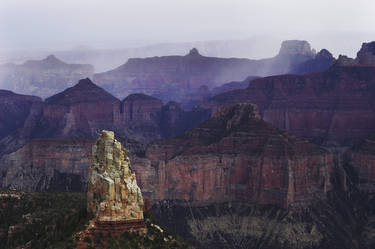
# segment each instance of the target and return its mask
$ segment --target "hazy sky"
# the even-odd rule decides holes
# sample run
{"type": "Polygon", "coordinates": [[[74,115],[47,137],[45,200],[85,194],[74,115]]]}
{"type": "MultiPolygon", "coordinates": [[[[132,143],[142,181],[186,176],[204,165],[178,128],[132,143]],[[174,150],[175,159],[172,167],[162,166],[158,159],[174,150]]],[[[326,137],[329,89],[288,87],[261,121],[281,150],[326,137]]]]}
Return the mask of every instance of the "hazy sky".
{"type": "Polygon", "coordinates": [[[259,34],[268,35],[280,35],[286,38],[303,38],[304,35],[344,33],[375,34],[375,0],[369,0],[0,0],[0,47],[41,47],[65,42],[76,45],[85,45],[105,43],[128,40],[135,41],[145,40],[150,42],[157,41],[182,41],[245,38],[259,34]]]}

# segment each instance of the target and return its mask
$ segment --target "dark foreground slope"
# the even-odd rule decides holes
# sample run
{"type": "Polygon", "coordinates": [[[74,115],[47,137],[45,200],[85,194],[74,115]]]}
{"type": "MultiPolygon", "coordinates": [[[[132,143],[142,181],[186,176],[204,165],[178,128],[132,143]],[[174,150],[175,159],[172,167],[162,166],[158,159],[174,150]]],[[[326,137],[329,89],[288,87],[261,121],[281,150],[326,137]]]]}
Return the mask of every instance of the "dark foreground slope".
{"type": "Polygon", "coordinates": [[[163,201],[156,203],[153,207],[153,211],[163,224],[193,243],[196,247],[205,249],[214,248],[222,249],[252,248],[275,249],[369,249],[375,247],[375,211],[373,207],[375,203],[375,198],[356,190],[346,192],[331,192],[326,200],[317,200],[306,209],[302,210],[281,209],[274,206],[257,205],[241,202],[230,202],[193,206],[186,202],[176,201],[163,201]]]}
{"type": "MultiPolygon", "coordinates": [[[[44,249],[69,249],[76,248],[77,243],[86,227],[91,217],[86,211],[86,193],[39,193],[7,191],[0,191],[0,248],[5,249],[11,248],[44,249]]],[[[116,249],[135,248],[192,248],[189,244],[160,224],[150,213],[145,213],[145,222],[147,226],[147,233],[143,235],[135,233],[127,232],[118,237],[99,235],[93,239],[89,237],[83,238],[85,248],[98,248],[105,249],[112,248],[116,249]]]]}

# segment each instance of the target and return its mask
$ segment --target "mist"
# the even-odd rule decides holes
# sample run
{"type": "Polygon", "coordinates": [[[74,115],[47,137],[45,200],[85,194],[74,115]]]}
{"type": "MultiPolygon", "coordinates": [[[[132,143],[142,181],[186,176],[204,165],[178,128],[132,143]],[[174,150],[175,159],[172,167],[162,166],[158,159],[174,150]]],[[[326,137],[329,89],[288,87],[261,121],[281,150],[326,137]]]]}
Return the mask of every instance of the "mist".
{"type": "Polygon", "coordinates": [[[375,20],[375,2],[371,0],[317,0],[313,1],[297,0],[272,1],[268,0],[192,0],[186,1],[164,0],[67,0],[63,1],[41,0],[1,0],[0,5],[0,50],[43,50],[56,51],[82,47],[101,49],[130,48],[162,43],[171,43],[216,40],[239,40],[257,37],[278,42],[270,42],[269,53],[254,54],[253,58],[270,56],[278,50],[279,41],[290,39],[301,39],[308,40],[315,49],[328,48],[334,55],[345,54],[354,57],[362,42],[374,40],[375,36],[374,26],[375,20]]]}

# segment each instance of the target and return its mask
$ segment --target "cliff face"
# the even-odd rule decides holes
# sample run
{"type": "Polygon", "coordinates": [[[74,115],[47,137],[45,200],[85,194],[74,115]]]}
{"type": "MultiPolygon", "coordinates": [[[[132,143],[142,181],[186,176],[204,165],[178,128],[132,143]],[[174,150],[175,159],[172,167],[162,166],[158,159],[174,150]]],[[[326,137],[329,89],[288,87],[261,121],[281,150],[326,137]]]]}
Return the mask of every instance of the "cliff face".
{"type": "Polygon", "coordinates": [[[81,139],[42,139],[34,140],[15,152],[4,156],[0,159],[0,163],[3,174],[0,180],[3,188],[17,189],[27,191],[73,191],[71,192],[84,191],[87,185],[88,166],[90,162],[90,153],[93,140],[81,139]]]}
{"type": "Polygon", "coordinates": [[[134,168],[139,176],[141,188],[150,193],[144,193],[155,200],[170,199],[176,199],[192,201],[224,201],[233,200],[248,201],[263,204],[274,204],[284,207],[292,205],[304,205],[315,195],[322,195],[331,188],[329,178],[332,166],[332,158],[327,152],[315,146],[282,133],[263,121],[257,111],[256,106],[249,104],[239,104],[234,106],[223,108],[216,115],[193,130],[173,139],[158,141],[151,144],[146,152],[146,160],[135,162],[134,168]],[[156,175],[151,174],[155,170],[156,175]],[[152,187],[152,183],[157,183],[152,187]]]}
{"type": "Polygon", "coordinates": [[[87,204],[88,211],[93,213],[97,221],[116,221],[143,220],[143,199],[140,189],[137,184],[135,174],[130,167],[130,161],[126,151],[122,146],[114,137],[114,133],[109,131],[103,130],[92,149],[92,157],[91,166],[89,172],[89,180],[87,198],[87,204]]]}
{"type": "MultiPolygon", "coordinates": [[[[208,121],[181,136],[168,140],[162,140],[152,143],[146,151],[145,157],[132,157],[132,167],[137,174],[137,180],[145,196],[153,201],[165,199],[178,199],[196,202],[227,201],[234,200],[267,204],[273,204],[284,207],[292,205],[306,205],[315,195],[322,196],[331,188],[329,180],[332,166],[332,158],[327,152],[315,146],[282,133],[263,121],[257,111],[256,107],[250,104],[241,104],[224,108],[208,121]]],[[[53,139],[33,141],[16,152],[3,157],[0,164],[10,166],[3,173],[2,186],[19,189],[49,191],[82,191],[86,189],[87,179],[85,175],[89,168],[88,150],[93,141],[84,142],[80,140],[53,139]]]]}
{"type": "Polygon", "coordinates": [[[257,75],[261,76],[279,74],[288,72],[297,65],[307,60],[314,58],[315,54],[306,41],[289,41],[283,43],[282,47],[279,54],[273,58],[260,60],[256,60],[229,58],[219,58],[202,56],[196,49],[192,49],[186,56],[172,56],[156,57],[140,59],[129,59],[128,62],[117,68],[107,72],[94,75],[94,80],[105,89],[119,97],[123,97],[131,93],[140,92],[160,98],[164,102],[172,101],[185,102],[193,101],[197,95],[204,95],[201,90],[205,87],[210,90],[223,84],[234,81],[241,81],[250,75],[257,75]]]}
{"type": "Polygon", "coordinates": [[[25,140],[26,137],[30,136],[30,129],[34,124],[40,113],[42,102],[40,98],[32,96],[22,95],[16,94],[12,92],[4,90],[0,90],[0,157],[4,154],[12,151],[19,146],[23,142],[18,140],[25,140]],[[14,139],[15,137],[19,137],[19,139],[14,139]]]}
{"type": "Polygon", "coordinates": [[[357,54],[357,60],[360,65],[369,66],[375,66],[375,41],[367,43],[363,43],[361,49],[357,54]]]}
{"type": "Polygon", "coordinates": [[[46,99],[43,108],[43,114],[40,121],[41,125],[35,128],[38,129],[36,133],[46,137],[75,136],[83,136],[94,137],[100,130],[105,128],[109,129],[114,127],[114,109],[119,109],[120,101],[99,87],[94,84],[88,78],[79,81],[74,87],[69,88],[62,92],[46,99]]]}
{"type": "Polygon", "coordinates": [[[20,65],[10,64],[4,65],[0,67],[0,88],[10,90],[19,93],[39,96],[45,98],[65,89],[66,88],[71,86],[76,83],[80,79],[92,76],[94,71],[93,66],[86,64],[67,64],[58,59],[53,54],[44,59],[39,61],[28,61],[20,65]]]}
{"type": "Polygon", "coordinates": [[[375,137],[373,133],[372,135],[363,140],[362,142],[353,147],[345,153],[344,157],[348,167],[349,177],[358,188],[366,192],[375,193],[375,137]]]}
{"type": "Polygon", "coordinates": [[[133,130],[144,133],[150,133],[151,136],[155,137],[160,138],[161,129],[160,118],[162,110],[163,105],[161,101],[153,97],[142,94],[132,94],[127,97],[122,101],[121,106],[122,108],[121,125],[131,128],[133,130]]]}
{"type": "Polygon", "coordinates": [[[258,105],[261,114],[264,120],[283,130],[290,132],[300,137],[306,138],[316,143],[331,146],[346,146],[354,144],[364,138],[372,131],[375,124],[374,102],[375,90],[375,67],[348,67],[334,66],[325,72],[300,76],[292,75],[284,75],[264,78],[255,80],[250,83],[247,89],[228,92],[214,97],[201,105],[202,109],[211,110],[212,114],[218,107],[239,102],[250,102],[258,105]]]}

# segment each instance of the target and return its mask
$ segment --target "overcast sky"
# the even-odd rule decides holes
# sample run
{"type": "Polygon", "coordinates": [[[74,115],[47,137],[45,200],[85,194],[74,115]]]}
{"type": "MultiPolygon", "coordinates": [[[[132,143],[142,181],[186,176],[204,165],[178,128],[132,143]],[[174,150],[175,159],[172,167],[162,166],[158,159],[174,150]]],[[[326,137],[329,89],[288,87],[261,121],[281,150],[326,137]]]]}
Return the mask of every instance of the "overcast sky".
{"type": "Polygon", "coordinates": [[[0,0],[0,47],[42,47],[46,45],[66,43],[77,45],[85,45],[108,44],[127,40],[155,42],[160,41],[184,41],[230,39],[245,38],[260,34],[281,36],[286,39],[302,39],[306,36],[317,34],[321,35],[328,34],[352,33],[355,39],[364,39],[375,32],[375,0],[369,0],[0,0]],[[358,32],[358,38],[355,37],[358,32]]]}

